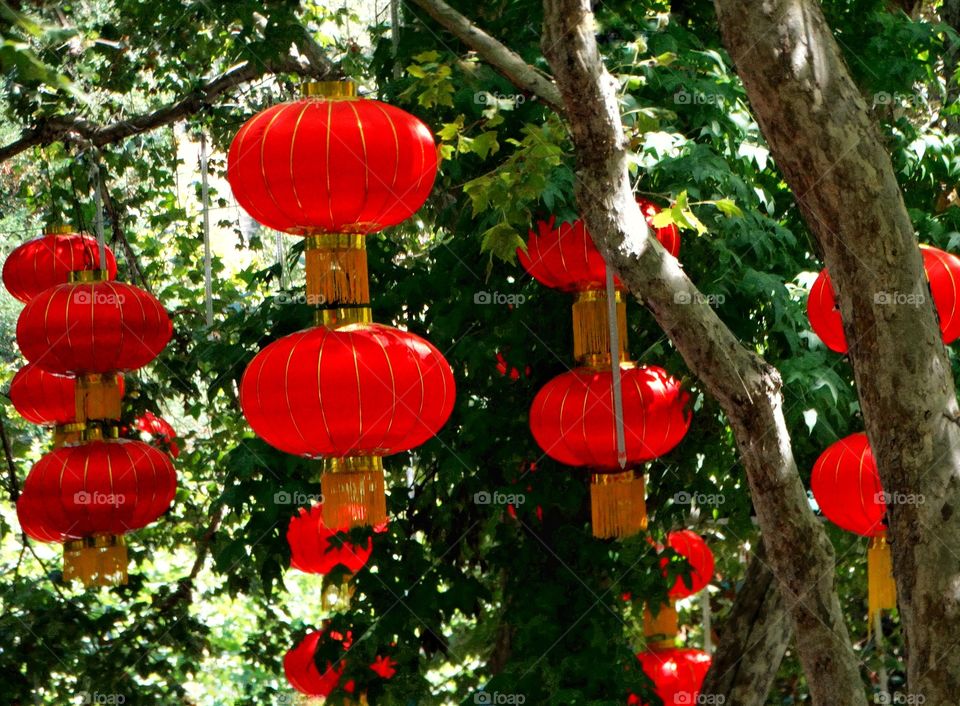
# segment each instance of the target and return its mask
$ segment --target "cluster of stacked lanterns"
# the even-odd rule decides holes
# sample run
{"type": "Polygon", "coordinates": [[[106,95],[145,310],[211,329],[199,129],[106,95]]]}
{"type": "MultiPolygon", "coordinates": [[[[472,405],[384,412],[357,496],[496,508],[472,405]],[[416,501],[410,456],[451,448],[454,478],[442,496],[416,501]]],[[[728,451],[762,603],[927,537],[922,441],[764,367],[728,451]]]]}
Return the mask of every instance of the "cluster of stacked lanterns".
{"type": "MultiPolygon", "coordinates": [[[[349,606],[351,575],[362,569],[372,553],[372,541],[361,547],[334,536],[357,526],[383,531],[388,520],[382,457],[413,449],[436,435],[452,413],[456,391],[451,367],[434,345],[409,331],[372,321],[365,236],[410,219],[431,193],[437,169],[437,151],[431,131],[414,116],[376,100],[358,98],[352,83],[310,84],[307,97],[260,111],[239,129],[228,154],[228,179],[239,205],[264,226],[305,239],[307,297],[315,325],[271,342],[252,359],[241,380],[239,404],[255,434],[284,453],[321,461],[322,504],[298,510],[288,528],[292,567],[313,575],[347,574],[341,586],[324,586],[334,608],[349,606]]],[[[90,237],[60,228],[16,249],[2,273],[9,292],[26,304],[18,322],[17,339],[28,364],[10,384],[13,403],[26,420],[53,427],[54,448],[31,469],[16,507],[25,533],[40,541],[64,543],[64,575],[89,585],[110,585],[126,581],[126,533],[152,522],[170,508],[177,480],[169,455],[139,441],[118,438],[124,373],[148,365],[163,349],[172,335],[172,323],[160,303],[146,291],[117,281],[114,255],[90,237]]],[[[574,369],[553,379],[537,393],[529,413],[532,434],[545,453],[564,465],[586,469],[590,475],[593,532],[599,538],[624,538],[646,530],[644,464],[673,450],[690,426],[689,396],[663,368],[632,362],[626,352],[626,304],[621,283],[614,284],[618,346],[612,351],[604,263],[582,221],[558,225],[541,221],[519,257],[527,271],[544,285],[573,293],[574,369]],[[624,438],[617,444],[613,365],[620,370],[624,438]]],[[[648,649],[637,656],[665,703],[693,703],[711,659],[705,652],[674,648],[678,627],[673,602],[703,590],[713,577],[713,557],[702,538],[690,531],[670,533],[666,544],[690,563],[693,574],[670,589],[670,604],[644,609],[648,649]]],[[[334,642],[348,651],[352,638],[323,626],[309,634],[284,657],[284,670],[291,685],[308,698],[328,696],[337,687],[353,696],[353,683],[340,685],[345,660],[322,667],[315,657],[320,646],[334,642]]],[[[656,230],[656,236],[673,257],[679,253],[679,234],[673,226],[656,230]]],[[[394,676],[396,664],[382,654],[368,667],[384,680],[394,676]]],[[[650,223],[658,207],[641,199],[640,206],[650,223]]],[[[355,703],[366,703],[366,694],[356,693],[355,703]]]]}
{"type": "Polygon", "coordinates": [[[25,304],[17,324],[17,342],[28,363],[11,380],[10,399],[19,413],[28,421],[53,428],[53,448],[31,468],[16,504],[22,531],[38,541],[64,544],[63,579],[80,581],[86,586],[124,584],[127,579],[126,534],[148,525],[169,509],[178,483],[169,455],[142,441],[119,438],[124,373],[146,366],[164,349],[172,334],[172,323],[159,301],[145,290],[114,280],[118,269],[113,254],[88,235],[73,232],[67,227],[52,227],[41,237],[23,244],[11,253],[3,267],[3,281],[10,294],[25,304]]]}

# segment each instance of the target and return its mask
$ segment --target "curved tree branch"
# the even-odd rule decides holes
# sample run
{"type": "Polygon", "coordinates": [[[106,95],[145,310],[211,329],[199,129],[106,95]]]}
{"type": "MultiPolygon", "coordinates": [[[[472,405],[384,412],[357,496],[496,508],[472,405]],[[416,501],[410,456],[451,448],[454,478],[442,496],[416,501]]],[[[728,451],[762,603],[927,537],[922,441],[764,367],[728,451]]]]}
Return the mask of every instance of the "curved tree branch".
{"type": "Polygon", "coordinates": [[[524,61],[519,55],[479,28],[463,15],[442,0],[410,0],[430,15],[435,21],[449,31],[467,46],[475,51],[488,63],[520,89],[535,95],[558,112],[563,112],[563,101],[557,86],[544,74],[524,61]]]}
{"type": "Polygon", "coordinates": [[[317,53],[305,51],[311,62],[303,63],[288,59],[266,64],[245,62],[234,67],[178,100],[149,113],[101,126],[75,116],[58,116],[42,118],[36,126],[23,132],[18,139],[0,148],[0,163],[34,146],[43,146],[60,141],[73,141],[97,147],[119,142],[123,140],[181,120],[214,103],[219,97],[240,85],[257,79],[269,73],[294,73],[319,79],[329,78],[336,71],[330,62],[317,53]]]}
{"type": "Polygon", "coordinates": [[[596,43],[589,0],[545,0],[544,50],[563,98],[577,157],[577,200],[590,232],[603,255],[616,268],[628,288],[646,304],[691,369],[722,406],[732,426],[749,481],[753,501],[772,566],[794,624],[798,652],[805,671],[813,703],[817,706],[866,706],[866,698],[835,588],[833,548],[811,509],[795,463],[783,413],[780,373],[740,343],[714,312],[674,259],[652,238],[636,204],[629,179],[627,149],[613,80],[604,67],[596,43]]]}

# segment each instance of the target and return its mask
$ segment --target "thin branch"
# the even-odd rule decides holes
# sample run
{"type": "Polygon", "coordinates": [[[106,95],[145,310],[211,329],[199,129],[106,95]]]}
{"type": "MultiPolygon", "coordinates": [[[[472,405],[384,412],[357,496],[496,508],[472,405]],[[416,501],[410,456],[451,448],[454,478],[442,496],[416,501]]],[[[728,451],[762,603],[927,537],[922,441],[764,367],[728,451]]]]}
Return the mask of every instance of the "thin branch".
{"type": "Polygon", "coordinates": [[[557,112],[563,113],[563,100],[559,90],[550,78],[534,67],[527,63],[515,52],[476,26],[467,18],[442,0],[410,0],[425,11],[439,24],[450,32],[520,89],[537,96],[557,112]]]}
{"type": "Polygon", "coordinates": [[[19,138],[0,149],[0,163],[34,146],[43,146],[60,141],[74,141],[86,146],[98,147],[119,142],[123,140],[181,120],[202,110],[216,101],[219,97],[240,85],[257,79],[268,73],[293,73],[319,79],[331,77],[336,69],[316,50],[304,54],[310,59],[308,64],[289,59],[278,62],[256,63],[245,62],[233,67],[223,74],[176,101],[149,113],[101,126],[75,116],[58,116],[42,118],[36,126],[23,132],[19,138]]]}
{"type": "Polygon", "coordinates": [[[0,437],[7,466],[10,488],[10,493],[12,502],[16,503],[20,495],[19,483],[9,438],[7,434],[4,420],[2,415],[0,415],[0,437]]]}
{"type": "Polygon", "coordinates": [[[138,260],[129,243],[123,231],[115,204],[105,184],[101,183],[101,193],[104,207],[110,220],[112,236],[112,242],[120,244],[123,248],[127,262],[135,278],[147,292],[153,292],[143,273],[138,260]]]}

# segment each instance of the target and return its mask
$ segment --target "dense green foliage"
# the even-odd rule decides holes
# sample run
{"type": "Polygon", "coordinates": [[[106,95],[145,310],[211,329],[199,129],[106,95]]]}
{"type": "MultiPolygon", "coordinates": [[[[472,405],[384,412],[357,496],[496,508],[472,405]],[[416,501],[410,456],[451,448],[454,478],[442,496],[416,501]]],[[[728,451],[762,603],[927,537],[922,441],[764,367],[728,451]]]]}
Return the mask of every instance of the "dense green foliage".
{"type": "MultiPolygon", "coordinates": [[[[328,57],[369,92],[419,115],[438,133],[444,160],[435,192],[417,218],[370,241],[375,318],[425,335],[448,357],[457,379],[459,401],[440,436],[414,452],[388,461],[390,531],[374,536],[374,558],[357,576],[353,606],[333,624],[355,635],[345,672],[378,704],[474,703],[474,690],[523,695],[527,704],[617,704],[647,688],[632,656],[642,645],[638,597],[661,598],[667,589],[646,536],[612,544],[591,537],[586,474],[559,467],[541,454],[527,431],[527,409],[538,387],[572,365],[568,296],[539,286],[517,265],[513,253],[537,218],[573,219],[573,155],[563,124],[547,107],[521,93],[418,11],[407,6],[397,44],[380,18],[294,0],[95,0],[32,6],[25,17],[2,5],[0,60],[5,82],[1,136],[7,141],[47,118],[70,115],[103,125],[165,105],[241,61],[268,63],[313,38],[328,57]],[[474,502],[476,492],[521,493],[516,510],[474,502]],[[384,682],[366,668],[378,653],[398,661],[398,675],[384,682]],[[515,306],[484,303],[483,292],[514,296],[515,306]]],[[[0,681],[5,703],[79,704],[83,694],[122,695],[126,704],[281,704],[290,694],[279,664],[286,649],[323,618],[320,580],[287,571],[286,524],[295,507],[276,498],[317,493],[318,464],[278,453],[253,436],[239,412],[236,387],[247,361],[269,341],[309,324],[311,314],[298,300],[303,278],[300,247],[288,238],[278,253],[273,234],[243,223],[224,186],[215,196],[214,220],[235,235],[236,252],[215,260],[215,324],[208,328],[203,319],[202,246],[194,140],[201,129],[213,137],[216,172],[225,170],[224,151],[238,126],[257,110],[296,94],[296,77],[283,75],[242,86],[184,122],[94,150],[78,139],[30,150],[0,167],[0,227],[6,252],[56,218],[93,228],[90,165],[99,162],[114,214],[106,229],[121,262],[121,277],[148,285],[174,315],[176,336],[159,360],[130,379],[126,423],[146,409],[165,415],[181,433],[180,488],[171,513],[131,539],[131,581],[126,587],[87,593],[61,582],[57,548],[24,543],[10,501],[1,512],[0,681]]],[[[787,419],[803,470],[836,438],[861,429],[849,365],[810,334],[804,311],[805,293],[820,266],[793,199],[768,155],[705,0],[675,4],[648,0],[599,4],[599,31],[609,68],[619,79],[638,192],[673,209],[683,229],[682,265],[738,336],[780,369],[785,383],[787,419]]],[[[952,250],[960,243],[955,209],[945,208],[960,173],[956,139],[942,128],[958,107],[944,101],[955,34],[935,21],[910,19],[873,0],[824,3],[849,62],[886,135],[921,240],[952,250]]],[[[727,610],[743,571],[744,549],[757,542],[749,496],[728,425],[648,314],[632,302],[629,328],[631,357],[683,377],[695,400],[694,425],[678,449],[648,467],[652,537],[686,525],[706,534],[719,560],[712,610],[727,610]]],[[[541,69],[539,4],[530,0],[454,4],[541,69]]],[[[880,662],[865,634],[864,542],[834,529],[841,595],[864,662],[864,689],[880,662]]],[[[46,445],[46,433],[23,422],[4,399],[3,416],[19,483],[46,445]]],[[[19,305],[4,297],[0,354],[6,378],[22,364],[11,335],[19,305]]],[[[786,659],[770,704],[803,702],[804,683],[794,660],[786,659]]],[[[700,645],[699,599],[681,607],[689,646],[700,645]]]]}

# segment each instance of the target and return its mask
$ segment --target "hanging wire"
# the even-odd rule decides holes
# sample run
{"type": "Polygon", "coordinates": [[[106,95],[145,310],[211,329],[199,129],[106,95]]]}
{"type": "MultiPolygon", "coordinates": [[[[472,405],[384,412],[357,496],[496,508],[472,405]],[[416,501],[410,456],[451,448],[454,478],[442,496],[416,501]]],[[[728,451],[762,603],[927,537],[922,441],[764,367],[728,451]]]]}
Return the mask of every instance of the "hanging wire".
{"type": "Polygon", "coordinates": [[[208,157],[206,135],[205,131],[201,129],[200,138],[201,185],[201,193],[203,216],[204,255],[205,299],[205,305],[206,323],[209,328],[213,323],[212,261],[210,238],[210,210],[208,172],[208,157]]]}
{"type": "Polygon", "coordinates": [[[613,270],[608,263],[606,269],[606,287],[611,363],[617,454],[617,458],[621,469],[625,468],[627,461],[627,456],[625,446],[625,434],[623,414],[623,405],[622,384],[619,352],[620,348],[616,295],[613,270]]]}

